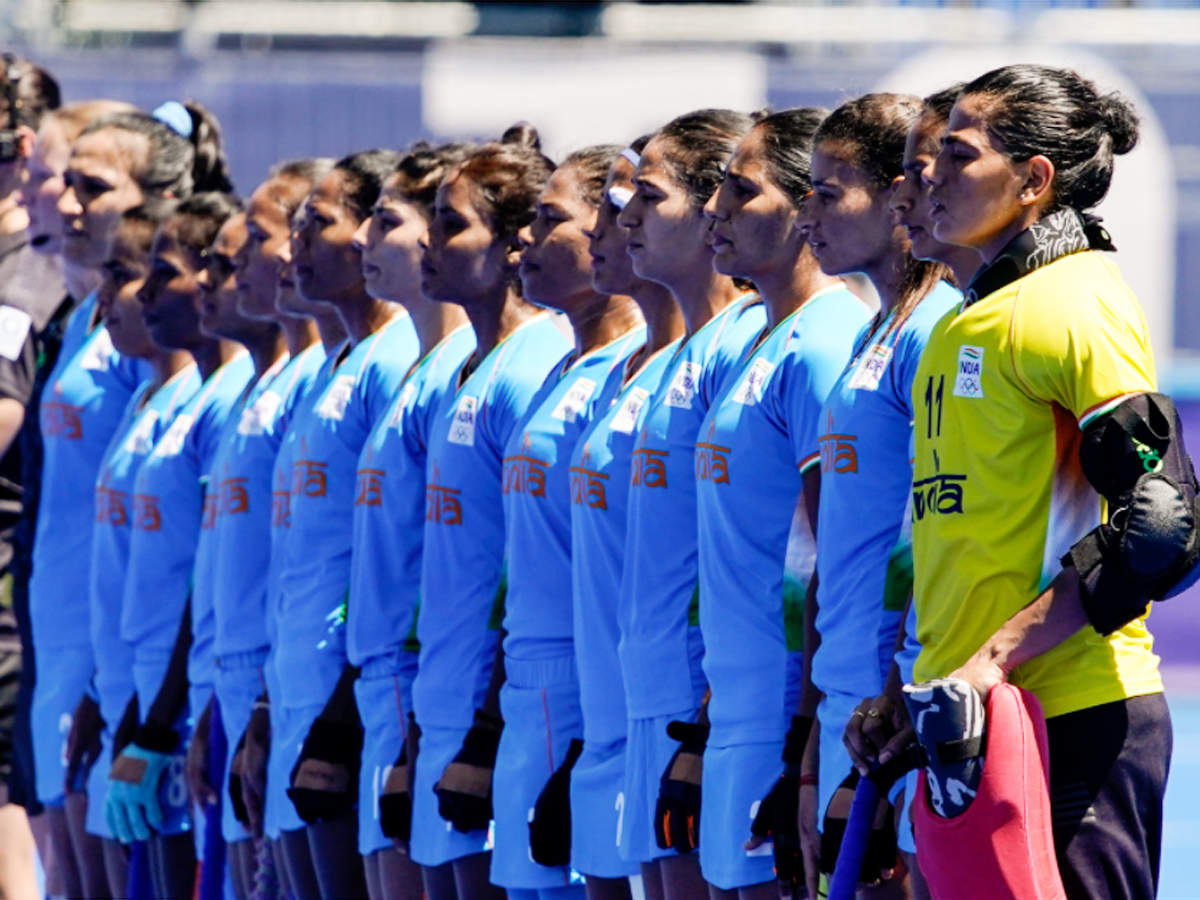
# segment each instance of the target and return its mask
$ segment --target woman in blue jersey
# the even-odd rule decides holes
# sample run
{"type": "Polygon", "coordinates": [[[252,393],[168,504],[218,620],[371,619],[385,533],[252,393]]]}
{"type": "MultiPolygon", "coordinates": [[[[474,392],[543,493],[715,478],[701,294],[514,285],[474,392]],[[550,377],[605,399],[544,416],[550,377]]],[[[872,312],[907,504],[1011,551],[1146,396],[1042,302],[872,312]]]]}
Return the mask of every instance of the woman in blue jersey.
{"type": "Polygon", "coordinates": [[[157,710],[173,650],[187,610],[203,503],[202,478],[208,473],[220,428],[252,371],[249,358],[233,343],[208,337],[201,329],[197,300],[204,255],[221,224],[238,210],[234,197],[207,191],[177,205],[159,228],[151,249],[151,272],[138,295],[151,336],[159,346],[187,350],[195,361],[203,383],[193,397],[181,408],[140,467],[135,480],[129,560],[121,607],[121,639],[132,647],[136,701],[129,710],[139,724],[131,742],[114,760],[106,810],[110,826],[121,840],[149,839],[153,887],[162,896],[181,896],[190,890],[189,864],[194,852],[189,805],[181,767],[191,724],[188,714],[186,685],[157,710]],[[158,776],[170,769],[163,781],[164,799],[159,798],[158,776]]]}
{"type": "MultiPolygon", "coordinates": [[[[369,215],[385,178],[395,169],[399,155],[376,149],[344,157],[316,186],[305,201],[290,242],[299,291],[309,302],[323,302],[336,311],[350,338],[337,354],[329,380],[318,388],[312,405],[299,410],[284,439],[275,470],[286,464],[291,474],[288,526],[279,547],[279,613],[273,661],[286,722],[274,737],[293,760],[290,797],[296,814],[306,825],[306,837],[321,894],[327,898],[365,894],[366,886],[358,852],[355,779],[360,753],[348,735],[360,730],[345,649],[346,596],[350,585],[354,498],[358,456],[373,426],[383,417],[405,372],[416,359],[417,339],[409,316],[400,305],[369,295],[354,234],[369,215]],[[346,783],[339,791],[315,787],[308,772],[329,763],[345,766],[346,783]]],[[[292,843],[285,843],[291,869],[292,843]]]]}
{"type": "Polygon", "coordinates": [[[100,458],[134,389],[149,372],[142,364],[104,347],[110,344],[92,302],[83,314],[73,312],[98,286],[102,272],[93,267],[76,265],[63,258],[63,220],[57,208],[72,142],[86,125],[102,115],[131,108],[120,102],[99,100],[65,106],[42,117],[32,152],[26,161],[20,199],[28,217],[26,230],[32,250],[57,261],[67,293],[54,317],[67,323],[62,342],[47,341],[39,354],[52,369],[38,373],[27,409],[38,409],[38,424],[22,442],[22,451],[41,435],[42,459],[23,457],[23,467],[41,469],[40,490],[27,483],[23,500],[24,515],[37,517],[32,536],[35,563],[29,580],[30,618],[66,612],[62,622],[31,621],[36,643],[43,639],[48,651],[41,658],[47,673],[33,689],[34,716],[47,720],[32,723],[36,775],[49,792],[39,793],[67,892],[101,896],[107,889],[100,838],[87,832],[86,764],[77,764],[64,773],[63,759],[73,751],[70,739],[77,704],[83,704],[80,727],[93,747],[99,740],[99,719],[94,699],[79,700],[93,667],[86,620],[87,566],[77,564],[89,554],[91,531],[62,525],[64,495],[74,504],[81,488],[86,491],[93,484],[100,458]],[[61,597],[46,592],[56,574],[68,580],[61,597]],[[94,341],[90,356],[79,352],[82,340],[94,341]],[[85,358],[91,363],[87,371],[78,371],[85,358]],[[49,403],[43,423],[42,398],[49,403]],[[53,595],[54,603],[33,600],[53,595]]]}
{"type": "MultiPolygon", "coordinates": [[[[34,691],[33,728],[39,794],[47,806],[52,838],[60,846],[64,783],[64,743],[92,667],[86,631],[86,566],[73,565],[90,538],[85,530],[63,525],[63,516],[73,516],[78,489],[95,481],[95,467],[131,394],[149,373],[145,367],[106,348],[107,338],[96,314],[94,290],[120,212],[163,192],[148,168],[160,162],[170,145],[180,154],[180,169],[193,166],[192,146],[154,119],[143,147],[124,145],[114,132],[92,132],[95,123],[113,115],[133,116],[133,106],[113,101],[94,101],[63,108],[43,122],[31,172],[32,247],[59,256],[70,295],[79,303],[68,320],[43,407],[47,427],[30,602],[35,646],[42,648],[43,672],[34,691]]],[[[83,805],[75,802],[71,819],[77,853],[86,842],[83,805]]],[[[96,866],[80,858],[81,891],[103,875],[96,866]]],[[[59,847],[66,872],[74,859],[70,843],[59,847]]],[[[78,792],[81,783],[77,779],[66,792],[78,792]]],[[[89,721],[87,703],[81,725],[89,721]]]]}
{"type": "Polygon", "coordinates": [[[503,890],[489,886],[491,797],[491,777],[501,726],[498,704],[482,710],[493,669],[504,606],[505,534],[501,489],[504,449],[549,371],[571,348],[552,319],[521,297],[517,267],[520,247],[518,232],[533,220],[537,198],[554,166],[539,150],[536,132],[525,124],[508,130],[503,140],[478,147],[439,187],[421,264],[421,289],[426,298],[463,307],[475,332],[476,348],[459,369],[432,422],[427,450],[425,521],[421,582],[421,613],[418,620],[419,668],[413,687],[413,706],[421,734],[414,776],[411,855],[422,866],[427,894],[432,899],[503,896],[503,890]]]}
{"type": "Polygon", "coordinates": [[[625,736],[627,729],[624,690],[613,688],[621,681],[617,603],[623,563],[631,449],[650,395],[656,390],[685,327],[679,308],[665,286],[635,276],[626,248],[627,235],[616,218],[632,194],[632,175],[648,136],[636,140],[611,165],[595,222],[589,230],[593,285],[599,292],[634,297],[646,323],[645,342],[624,362],[609,405],[599,410],[575,443],[570,468],[572,586],[574,642],[583,732],[583,750],[570,773],[570,858],[573,868],[585,875],[589,900],[622,900],[630,896],[628,877],[640,873],[638,863],[621,858],[618,840],[624,813],[625,736]]]}
{"type": "MultiPolygon", "coordinates": [[[[273,658],[278,646],[281,599],[278,576],[282,565],[282,544],[290,526],[292,466],[281,445],[273,465],[271,479],[272,503],[270,539],[270,567],[267,574],[267,633],[271,648],[264,671],[267,692],[256,705],[246,730],[246,743],[240,768],[247,777],[243,782],[248,819],[260,822],[265,836],[271,840],[281,883],[298,896],[317,896],[319,892],[305,829],[287,793],[297,750],[293,744],[285,744],[276,737],[287,731],[287,713],[281,701],[282,692],[273,658]]],[[[332,305],[305,300],[297,290],[290,241],[301,220],[301,210],[309,193],[333,166],[331,159],[299,198],[291,214],[287,238],[278,243],[274,254],[277,270],[275,306],[282,316],[308,316],[317,325],[324,357],[304,391],[296,400],[289,414],[289,429],[305,410],[310,409],[328,382],[347,337],[344,326],[332,305]]]]}
{"type": "MultiPolygon", "coordinates": [[[[817,534],[817,588],[815,610],[805,613],[820,639],[809,668],[812,685],[822,694],[801,779],[801,837],[811,849],[821,831],[820,870],[831,873],[841,839],[836,821],[849,811],[830,802],[852,767],[841,738],[845,724],[861,697],[880,693],[892,661],[899,625],[911,586],[911,554],[906,524],[910,482],[911,388],[916,365],[932,326],[959,298],[944,266],[912,258],[907,234],[889,208],[894,188],[902,180],[905,139],[924,108],[918,97],[873,93],[844,104],[828,117],[817,133],[813,158],[814,195],[805,210],[811,245],[823,271],[831,274],[862,273],[870,280],[880,299],[880,311],[855,339],[853,356],[830,393],[811,451],[819,456],[821,484],[817,534]],[[861,510],[872,509],[868,528],[861,510]],[[817,785],[803,777],[816,772],[817,785]]],[[[888,847],[881,868],[894,868],[894,849],[888,847]]]]}
{"type": "Polygon", "coordinates": [[[255,371],[225,420],[205,483],[204,512],[197,548],[191,596],[192,638],[187,676],[195,725],[187,760],[187,778],[194,802],[210,817],[220,808],[221,834],[229,845],[228,858],[238,896],[249,896],[254,870],[254,852],[223,793],[225,759],[210,760],[210,727],[213,693],[220,686],[230,703],[219,703],[220,721],[226,733],[240,734],[255,698],[262,692],[261,657],[265,657],[265,609],[255,618],[255,577],[262,579],[268,559],[267,546],[272,447],[258,453],[258,467],[246,466],[242,450],[271,433],[282,399],[277,382],[288,359],[284,334],[275,320],[246,317],[241,311],[234,264],[248,240],[245,214],[237,214],[223,224],[207,254],[207,267],[201,274],[201,327],[205,333],[233,341],[246,348],[255,371]],[[242,637],[253,649],[239,652],[238,642],[242,637]],[[214,782],[209,770],[222,772],[222,779],[214,782]],[[252,551],[257,536],[260,549],[257,557],[252,551]]]}
{"type": "MultiPolygon", "coordinates": [[[[239,314],[266,327],[239,335],[245,330],[237,319],[230,320],[238,332],[227,335],[244,344],[254,360],[256,376],[228,419],[214,458],[210,488],[216,495],[215,513],[208,534],[211,545],[210,571],[203,580],[211,585],[214,625],[215,691],[228,741],[224,785],[211,787],[226,796],[237,748],[256,703],[265,692],[264,666],[268,648],[266,603],[272,499],[272,466],[297,400],[307,388],[325,356],[311,320],[277,314],[274,304],[278,277],[275,250],[289,239],[290,214],[332,162],[302,160],[278,166],[250,197],[245,217],[245,239],[230,257],[214,244],[210,273],[215,280],[224,271],[226,283],[215,302],[222,307],[234,303],[239,314]]],[[[228,847],[235,888],[239,897],[250,896],[256,863],[251,834],[262,835],[261,803],[255,805],[256,821],[240,821],[232,803],[224,799],[221,830],[228,847]]],[[[224,225],[217,244],[235,224],[224,225]]]]}
{"type": "Polygon", "coordinates": [[[75,265],[95,268],[105,261],[120,213],[146,200],[161,198],[183,200],[195,192],[229,190],[231,186],[217,119],[200,104],[170,101],[156,109],[154,115],[138,112],[115,112],[88,124],[73,143],[64,179],[65,187],[58,201],[58,210],[64,221],[63,258],[75,265]]]}
{"type": "Polygon", "coordinates": [[[132,529],[134,484],[138,469],[177,412],[198,389],[200,381],[193,358],[184,350],[157,347],[146,330],[137,296],[150,270],[149,249],[163,213],[151,207],[138,207],[121,215],[97,300],[115,349],[127,357],[147,360],[153,374],[131,397],[100,464],[94,487],[94,517],[91,539],[88,593],[91,650],[95,661],[94,690],[104,726],[101,751],[88,776],[88,831],[104,839],[104,856],[110,894],[115,897],[126,894],[126,854],[107,824],[104,810],[116,731],[135,688],[132,672],[132,651],[120,636],[120,611],[132,529]]]}
{"type": "Polygon", "coordinates": [[[626,547],[620,596],[621,656],[629,722],[620,854],[642,865],[648,897],[693,897],[705,892],[694,850],[699,784],[665,779],[663,803],[659,803],[660,781],[678,749],[699,764],[704,725],[695,724],[706,687],[700,664],[703,648],[696,616],[697,571],[693,451],[701,421],[745,349],[766,323],[763,306],[726,275],[714,272],[703,207],[720,182],[723,166],[739,139],[754,124],[749,116],[727,110],[701,110],[674,119],[652,138],[643,151],[633,179],[634,193],[617,220],[628,232],[628,249],[636,275],[666,286],[680,308],[687,329],[668,366],[669,372],[650,401],[632,453],[626,547]],[[681,719],[683,749],[667,734],[667,725],[681,719]]]}
{"type": "MultiPolygon", "coordinates": [[[[903,161],[904,179],[895,186],[890,203],[891,208],[909,240],[914,258],[943,264],[949,268],[958,286],[967,285],[982,262],[976,249],[943,243],[934,237],[928,198],[929,185],[924,180],[940,147],[939,140],[962,85],[956,85],[925,98],[922,114],[910,128],[905,145],[903,161]]],[[[900,686],[912,681],[913,666],[920,648],[916,640],[915,612],[910,600],[902,629],[904,634],[885,684],[886,697],[866,698],[859,706],[862,716],[851,714],[843,739],[854,762],[860,762],[866,736],[875,732],[876,718],[865,716],[868,709],[893,709],[902,702],[900,686]]],[[[916,788],[917,778],[913,770],[892,798],[896,809],[897,844],[903,856],[909,879],[909,889],[916,897],[928,896],[918,865],[911,822],[908,814],[909,802],[916,788]]]]}
{"type": "MultiPolygon", "coordinates": [[[[291,234],[296,215],[313,187],[328,174],[335,160],[318,158],[284,163],[272,171],[276,173],[254,191],[249,204],[247,218],[250,241],[239,267],[240,307],[259,309],[258,292],[271,295],[270,307],[261,313],[276,313],[295,351],[289,367],[297,363],[300,368],[279,410],[273,435],[277,448],[301,409],[315,401],[316,386],[326,384],[340,346],[345,340],[345,330],[332,305],[308,302],[297,294],[291,260],[291,234]],[[320,344],[309,343],[314,334],[320,344]]],[[[261,670],[266,690],[258,693],[242,736],[231,735],[235,753],[229,769],[239,775],[246,825],[251,832],[269,840],[280,887],[298,896],[314,896],[319,893],[303,826],[286,792],[295,755],[284,754],[281,742],[272,740],[272,733],[282,732],[282,705],[277,702],[281,692],[270,653],[261,670]],[[279,819],[284,812],[297,821],[290,834],[296,868],[289,869],[279,819]]],[[[291,469],[288,462],[276,448],[268,473],[271,506],[264,591],[265,638],[273,650],[278,633],[280,543],[289,522],[291,469]]],[[[230,677],[240,684],[252,675],[252,669],[230,677]]],[[[239,691],[235,706],[246,702],[239,691]]]]}
{"type": "MultiPolygon", "coordinates": [[[[803,107],[766,116],[744,137],[730,158],[721,185],[707,205],[715,271],[752,280],[763,299],[768,321],[702,423],[695,451],[699,553],[699,617],[705,647],[704,668],[710,687],[708,743],[704,754],[700,848],[701,867],[712,897],[766,898],[778,895],[770,848],[748,838],[759,807],[778,776],[781,758],[794,767],[796,745],[803,745],[802,721],[789,728],[801,684],[802,600],[811,576],[813,524],[819,486],[815,445],[824,401],[850,354],[854,337],[867,319],[867,309],[838,279],[822,273],[808,245],[803,208],[811,188],[810,155],[813,137],[826,111],[803,107]]],[[[794,886],[802,875],[795,858],[794,825],[785,820],[786,832],[775,836],[778,875],[794,886]],[[791,857],[784,842],[792,834],[791,857]]],[[[794,802],[782,818],[795,820],[794,802]]]]}
{"type": "Polygon", "coordinates": [[[507,592],[502,630],[505,682],[499,696],[504,726],[495,765],[504,775],[493,787],[496,839],[491,872],[492,883],[505,887],[510,898],[583,897],[579,876],[569,869],[569,796],[570,771],[581,748],[582,727],[573,643],[573,610],[571,600],[570,455],[580,434],[596,413],[606,409],[620,381],[624,362],[644,341],[644,326],[632,297],[595,291],[592,281],[586,229],[593,224],[610,164],[620,152],[617,146],[597,146],[572,153],[558,166],[539,196],[533,222],[522,232],[521,283],[525,299],[565,314],[574,331],[576,350],[553,368],[520,426],[512,435],[504,452],[502,489],[506,534],[507,592]]]}
{"type": "Polygon", "coordinates": [[[37,253],[56,256],[60,262],[68,295],[77,302],[88,296],[97,287],[101,274],[94,266],[76,264],[64,256],[65,223],[58,207],[59,198],[65,188],[64,177],[70,160],[72,145],[84,128],[102,117],[116,113],[136,111],[132,105],[113,100],[91,100],[66,105],[44,116],[39,126],[32,154],[26,164],[26,180],[22,187],[22,201],[29,217],[28,233],[31,246],[37,253]]]}
{"type": "Polygon", "coordinates": [[[376,423],[359,456],[355,492],[352,568],[347,614],[347,654],[351,663],[362,668],[354,690],[364,730],[358,802],[358,842],[371,898],[420,898],[424,894],[420,867],[393,840],[406,850],[411,806],[397,813],[383,795],[409,794],[406,742],[417,658],[416,635],[424,513],[426,451],[431,420],[459,367],[474,345],[474,337],[462,308],[425,299],[420,292],[420,240],[428,229],[437,188],[447,171],[466,157],[467,145],[413,146],[387,180],[370,216],[357,231],[367,289],[372,296],[405,306],[420,343],[416,362],[407,372],[389,409],[376,423]]]}

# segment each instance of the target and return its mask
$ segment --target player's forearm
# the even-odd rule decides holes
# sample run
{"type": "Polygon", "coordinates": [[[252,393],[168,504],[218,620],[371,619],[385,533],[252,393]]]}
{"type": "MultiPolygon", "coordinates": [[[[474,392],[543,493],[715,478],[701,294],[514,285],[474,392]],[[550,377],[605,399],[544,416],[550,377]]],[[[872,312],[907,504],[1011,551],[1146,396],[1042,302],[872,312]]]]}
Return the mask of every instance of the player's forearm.
{"type": "Polygon", "coordinates": [[[975,654],[1000,668],[1006,673],[1023,663],[1039,656],[1062,643],[1088,624],[1081,600],[1078,577],[1074,568],[1069,567],[1062,570],[1047,589],[1032,602],[1007,621],[975,654]]]}
{"type": "Polygon", "coordinates": [[[24,405],[10,397],[0,397],[0,456],[4,455],[11,446],[20,430],[23,423],[26,410],[24,405]]]}
{"type": "Polygon", "coordinates": [[[815,626],[815,620],[817,612],[817,590],[818,578],[815,570],[806,591],[804,603],[804,654],[802,668],[802,685],[795,714],[815,718],[817,708],[821,696],[812,680],[812,664],[813,656],[820,644],[820,637],[815,626]]]}
{"type": "Polygon", "coordinates": [[[500,706],[500,691],[506,680],[503,648],[506,632],[501,630],[497,644],[491,675],[487,689],[481,708],[485,712],[497,718],[502,718],[500,706]]]}

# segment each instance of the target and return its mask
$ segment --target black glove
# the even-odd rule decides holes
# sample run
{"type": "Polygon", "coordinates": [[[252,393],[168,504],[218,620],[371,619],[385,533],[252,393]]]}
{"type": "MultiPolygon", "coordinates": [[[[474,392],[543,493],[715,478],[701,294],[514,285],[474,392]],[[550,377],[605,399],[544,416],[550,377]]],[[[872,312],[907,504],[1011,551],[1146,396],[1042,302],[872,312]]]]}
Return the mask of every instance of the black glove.
{"type": "Polygon", "coordinates": [[[388,773],[378,802],[381,828],[384,835],[395,840],[408,841],[411,837],[412,811],[412,782],[415,759],[410,761],[408,746],[410,739],[414,744],[419,740],[420,730],[410,713],[406,738],[398,757],[388,773]]]}
{"type": "Polygon", "coordinates": [[[570,780],[572,770],[583,750],[583,740],[572,738],[564,762],[550,777],[535,803],[533,817],[529,824],[529,840],[531,857],[537,863],[544,866],[565,866],[570,863],[571,835],[570,780]]]}
{"type": "Polygon", "coordinates": [[[798,822],[798,794],[800,786],[800,774],[805,748],[813,722],[811,716],[793,716],[786,738],[782,759],[784,764],[782,773],[760,804],[759,809],[751,825],[751,834],[772,839],[776,877],[791,886],[793,895],[805,883],[805,871],[800,846],[798,822]]]}
{"type": "Polygon", "coordinates": [[[290,774],[290,784],[287,793],[301,819],[310,824],[337,818],[353,809],[357,800],[363,738],[362,728],[343,721],[334,721],[318,715],[304,741],[300,756],[290,774]]]}
{"type": "Polygon", "coordinates": [[[246,746],[246,734],[243,732],[231,760],[228,789],[228,793],[235,819],[246,828],[250,829],[250,817],[244,799],[242,787],[242,780],[239,768],[241,760],[240,755],[246,746]]]}
{"type": "Polygon", "coordinates": [[[660,779],[660,790],[656,805],[655,822],[656,842],[661,849],[673,849],[682,854],[691,852],[698,847],[702,764],[709,728],[707,724],[673,721],[667,725],[667,735],[682,744],[672,757],[660,779]]]}
{"type": "Polygon", "coordinates": [[[480,710],[476,710],[472,727],[468,731],[458,752],[433,788],[438,797],[439,814],[457,830],[466,833],[487,828],[492,816],[492,776],[504,720],[480,710]]]}

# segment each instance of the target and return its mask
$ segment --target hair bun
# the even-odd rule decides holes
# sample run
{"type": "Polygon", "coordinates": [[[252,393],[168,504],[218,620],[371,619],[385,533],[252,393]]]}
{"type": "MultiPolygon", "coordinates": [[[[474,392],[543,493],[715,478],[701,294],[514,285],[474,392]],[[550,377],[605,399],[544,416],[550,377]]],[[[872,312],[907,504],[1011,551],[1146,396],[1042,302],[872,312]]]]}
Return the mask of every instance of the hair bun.
{"type": "Polygon", "coordinates": [[[763,106],[754,111],[749,114],[752,121],[757,124],[772,115],[772,110],[770,106],[763,106]]]}
{"type": "Polygon", "coordinates": [[[511,126],[504,131],[500,142],[504,144],[511,144],[541,151],[541,143],[540,136],[536,128],[525,120],[511,126]]]}
{"type": "Polygon", "coordinates": [[[228,163],[223,145],[222,131],[219,121],[211,111],[194,100],[187,100],[182,105],[192,120],[192,129],[188,138],[194,149],[193,178],[195,192],[214,191],[233,194],[234,189],[228,163]]]}
{"type": "Polygon", "coordinates": [[[1119,93],[1114,92],[1100,98],[1100,112],[1112,141],[1114,154],[1124,154],[1130,152],[1137,144],[1139,133],[1139,119],[1131,104],[1119,93]]]}

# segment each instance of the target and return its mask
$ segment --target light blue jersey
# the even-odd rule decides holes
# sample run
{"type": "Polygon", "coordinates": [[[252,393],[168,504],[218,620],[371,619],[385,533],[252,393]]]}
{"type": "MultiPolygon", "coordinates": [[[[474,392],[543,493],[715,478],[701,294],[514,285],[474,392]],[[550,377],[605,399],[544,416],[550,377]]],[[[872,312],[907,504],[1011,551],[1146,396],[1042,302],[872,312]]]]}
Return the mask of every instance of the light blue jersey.
{"type": "Polygon", "coordinates": [[[695,332],[677,351],[659,388],[651,400],[632,453],[626,544],[618,614],[621,631],[620,654],[629,718],[641,719],[693,709],[697,688],[690,670],[699,634],[689,628],[698,624],[695,607],[697,587],[696,493],[693,454],[696,437],[704,416],[737,366],[747,345],[765,326],[765,311],[755,296],[737,300],[695,332]]]}
{"type": "Polygon", "coordinates": [[[350,582],[354,502],[358,458],[372,428],[388,411],[401,380],[416,358],[418,342],[410,317],[402,312],[377,331],[357,343],[341,361],[311,406],[302,406],[284,438],[283,450],[291,463],[289,523],[280,545],[278,634],[274,646],[274,659],[284,705],[295,708],[326,701],[345,663],[345,604],[350,582]]]}
{"type": "MultiPolygon", "coordinates": [[[[234,403],[221,426],[209,468],[202,477],[203,509],[193,568],[191,615],[193,624],[193,647],[189,659],[189,681],[193,686],[213,684],[216,655],[217,597],[232,588],[237,599],[224,598],[224,610],[231,604],[246,604],[251,611],[255,608],[251,594],[242,593],[243,583],[230,585],[220,580],[217,572],[218,552],[217,530],[223,505],[227,505],[226,519],[233,519],[234,527],[251,518],[249,479],[234,471],[231,465],[240,461],[223,458],[223,449],[242,432],[259,436],[272,422],[281,402],[279,395],[267,390],[289,359],[281,357],[259,377],[252,376],[234,403]]],[[[239,561],[251,568],[257,561],[266,564],[266,540],[261,541],[260,555],[254,553],[253,529],[239,547],[239,561]]],[[[259,487],[256,508],[265,536],[269,502],[263,503],[262,492],[269,494],[269,475],[259,487]]],[[[256,632],[265,634],[265,617],[256,632]]],[[[252,625],[244,631],[255,633],[252,625]]]]}
{"type": "Polygon", "coordinates": [[[554,368],[522,423],[507,444],[503,461],[502,490],[506,533],[507,589],[504,623],[506,656],[527,661],[573,654],[573,612],[571,598],[570,457],[578,438],[597,413],[606,410],[620,385],[625,359],[644,342],[645,328],[639,328],[576,360],[569,356],[554,368]]]}
{"type": "Polygon", "coordinates": [[[267,572],[270,564],[271,471],[286,427],[284,417],[293,396],[320,365],[325,356],[319,344],[303,349],[295,358],[285,357],[264,374],[226,422],[212,465],[208,487],[215,501],[205,508],[213,523],[201,536],[211,544],[211,565],[206,573],[198,564],[195,579],[196,594],[211,594],[211,601],[202,601],[202,606],[211,604],[215,621],[214,653],[218,657],[257,650],[267,646],[266,615],[267,572]]]}
{"type": "MultiPolygon", "coordinates": [[[[342,344],[335,348],[332,354],[326,353],[322,345],[316,352],[320,354],[319,363],[309,376],[302,376],[286,399],[280,414],[281,442],[273,461],[271,479],[270,562],[267,572],[267,613],[266,622],[268,642],[274,647],[277,640],[280,609],[279,576],[282,560],[282,545],[290,527],[292,457],[286,437],[295,422],[309,411],[327,385],[346,346],[342,344]]],[[[273,674],[273,664],[269,669],[273,674]]]]}
{"type": "MultiPolygon", "coordinates": [[[[43,392],[38,412],[43,448],[42,477],[30,585],[30,610],[35,646],[48,652],[88,645],[89,641],[87,610],[91,529],[79,525],[79,499],[93,489],[101,460],[121,421],[135,389],[152,374],[145,362],[123,358],[114,348],[106,328],[100,326],[83,335],[72,354],[61,353],[43,392]]],[[[90,319],[94,304],[89,302],[74,312],[66,328],[73,340],[64,340],[64,352],[90,319]]]]}
{"type": "Polygon", "coordinates": [[[96,668],[96,684],[102,715],[114,730],[133,689],[132,669],[133,649],[120,637],[121,610],[134,516],[134,485],[137,472],[176,414],[197,392],[201,384],[195,365],[190,363],[148,398],[149,383],[143,384],[132,396],[100,465],[94,487],[94,512],[88,588],[91,641],[96,668]]]}
{"type": "Polygon", "coordinates": [[[851,353],[854,339],[868,317],[866,305],[840,284],[820,291],[782,321],[744,359],[737,376],[729,382],[701,425],[695,446],[699,567],[699,616],[705,650],[704,669],[712,694],[708,708],[711,747],[782,740],[792,713],[786,698],[790,653],[803,648],[802,614],[803,588],[812,572],[793,573],[800,585],[785,584],[785,571],[790,541],[805,536],[810,547],[812,540],[800,502],[804,469],[816,440],[822,405],[851,353]]]}
{"type": "MultiPolygon", "coordinates": [[[[140,667],[149,674],[164,666],[171,653],[190,588],[203,507],[203,478],[209,471],[221,428],[252,373],[254,366],[246,353],[214,370],[191,400],[177,414],[139,470],[135,483],[132,538],[122,604],[121,637],[133,647],[136,678],[140,667]]],[[[211,633],[205,635],[197,629],[198,620],[193,615],[193,642],[189,662],[189,678],[193,677],[195,659],[206,650],[211,654],[211,633]]],[[[152,677],[139,682],[139,701],[144,714],[159,688],[152,677]]],[[[209,677],[194,679],[195,683],[212,683],[209,677]]]]}
{"type": "Polygon", "coordinates": [[[622,677],[618,655],[617,599],[623,566],[632,447],[642,424],[650,397],[655,393],[678,346],[678,340],[657,351],[618,392],[610,406],[597,417],[576,443],[571,462],[572,591],[574,604],[574,639],[584,724],[584,737],[586,744],[604,744],[625,738],[627,717],[623,690],[613,690],[622,677]]]}
{"type": "Polygon", "coordinates": [[[865,330],[856,340],[855,352],[829,396],[812,450],[820,453],[821,491],[817,541],[818,607],[816,626],[822,641],[813,658],[812,674],[815,685],[825,693],[846,693],[860,699],[879,695],[892,657],[895,634],[911,582],[911,564],[901,543],[911,483],[912,381],[930,330],[945,312],[961,300],[960,292],[943,282],[925,297],[897,329],[886,319],[868,341],[865,330]],[[896,590],[889,589],[889,569],[901,584],[896,590]]]}
{"type": "Polygon", "coordinates": [[[428,446],[424,541],[421,584],[422,609],[417,630],[421,653],[413,700],[418,723],[452,729],[468,728],[486,690],[503,613],[505,531],[501,492],[503,451],[547,375],[572,347],[549,315],[540,315],[526,322],[489,352],[461,387],[448,391],[434,421],[428,446]]]}
{"type": "Polygon", "coordinates": [[[359,457],[353,521],[353,560],[347,616],[347,649],[349,661],[356,666],[395,649],[414,637],[419,596],[424,520],[426,457],[432,423],[464,360],[474,348],[475,336],[465,324],[435,345],[405,378],[394,402],[372,431],[359,457]]]}

